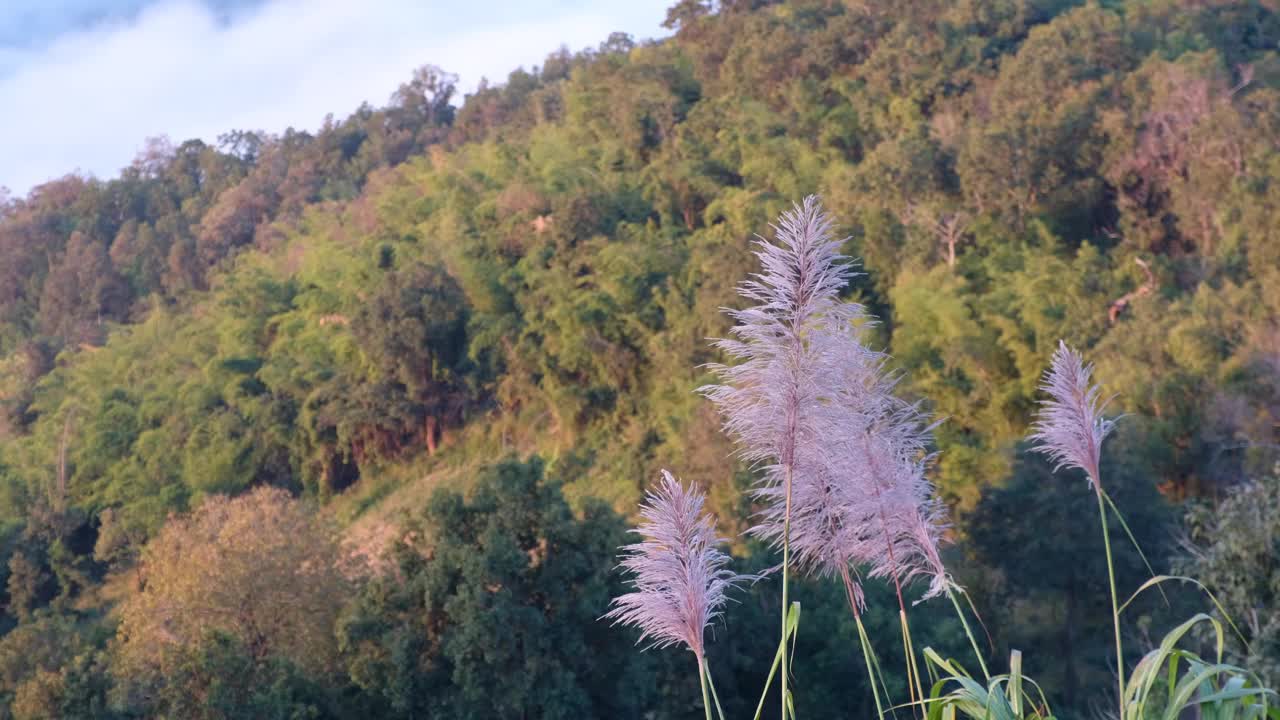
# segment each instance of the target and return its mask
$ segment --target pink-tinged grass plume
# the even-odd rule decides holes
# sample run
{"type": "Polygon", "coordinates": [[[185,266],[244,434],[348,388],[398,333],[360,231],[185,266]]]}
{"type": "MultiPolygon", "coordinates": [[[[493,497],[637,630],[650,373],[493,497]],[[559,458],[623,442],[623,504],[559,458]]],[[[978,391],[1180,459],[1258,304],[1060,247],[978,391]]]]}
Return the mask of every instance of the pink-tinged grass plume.
{"type": "Polygon", "coordinates": [[[640,642],[659,648],[683,644],[697,659],[707,716],[712,717],[707,692],[710,682],[705,656],[705,631],[722,612],[728,600],[727,592],[738,583],[752,579],[729,570],[730,558],[720,548],[724,541],[717,535],[713,520],[704,510],[705,495],[686,487],[664,470],[657,488],[649,492],[641,511],[642,523],[633,531],[642,537],[642,541],[624,547],[620,566],[631,574],[634,591],[616,598],[605,618],[641,630],[640,642]]]}

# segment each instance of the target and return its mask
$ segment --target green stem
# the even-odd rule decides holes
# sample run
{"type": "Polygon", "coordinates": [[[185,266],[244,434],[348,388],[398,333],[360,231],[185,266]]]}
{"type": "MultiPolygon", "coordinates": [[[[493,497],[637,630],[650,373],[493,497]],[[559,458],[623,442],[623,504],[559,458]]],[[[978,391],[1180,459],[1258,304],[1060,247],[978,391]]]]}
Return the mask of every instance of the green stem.
{"type": "Polygon", "coordinates": [[[726,720],[726,717],[721,705],[708,664],[706,672],[707,683],[710,689],[712,698],[716,708],[720,720],[726,720]]]}
{"type": "Polygon", "coordinates": [[[879,720],[883,720],[884,712],[879,693],[876,684],[875,672],[878,668],[874,660],[874,653],[861,618],[855,586],[847,566],[841,566],[841,573],[851,613],[855,620],[858,630],[861,647],[867,668],[869,681],[877,709],[877,716],[879,720]]]}
{"type": "Polygon", "coordinates": [[[786,720],[788,716],[788,699],[789,653],[786,648],[787,625],[789,605],[789,560],[790,556],[789,545],[792,493],[792,467],[787,464],[785,479],[785,511],[783,532],[784,536],[783,571],[782,592],[781,633],[783,652],[781,662],[781,675],[780,684],[781,688],[782,720],[786,720]]]}
{"type": "Polygon", "coordinates": [[[767,694],[782,658],[786,651],[785,640],[785,624],[784,627],[784,635],[772,664],[760,699],[753,720],[760,720],[767,694]]]}
{"type": "Polygon", "coordinates": [[[706,670],[704,658],[700,656],[698,658],[698,666],[705,711],[706,720],[712,720],[711,701],[708,692],[708,678],[706,670]]]}
{"type": "Polygon", "coordinates": [[[926,714],[925,699],[923,688],[920,678],[918,665],[914,651],[914,646],[905,609],[901,607],[900,616],[904,648],[907,662],[909,687],[912,687],[912,703],[915,704],[918,700],[922,718],[926,714]],[[911,684],[914,679],[914,685],[911,684]]]}
{"type": "Polygon", "coordinates": [[[1111,598],[1117,662],[1117,673],[1119,696],[1119,707],[1120,711],[1119,720],[1125,720],[1125,675],[1114,566],[1106,516],[1106,510],[1103,499],[1100,484],[1095,480],[1096,491],[1107,563],[1111,598]]]}
{"type": "Polygon", "coordinates": [[[946,583],[946,592],[954,607],[970,642],[985,679],[989,684],[990,678],[989,671],[984,661],[983,656],[973,634],[962,609],[955,597],[950,582],[946,583]]]}
{"type": "Polygon", "coordinates": [[[884,719],[884,710],[876,682],[874,671],[875,663],[873,659],[873,652],[866,631],[859,614],[855,611],[854,616],[859,634],[870,685],[877,710],[877,716],[880,720],[884,719]]]}

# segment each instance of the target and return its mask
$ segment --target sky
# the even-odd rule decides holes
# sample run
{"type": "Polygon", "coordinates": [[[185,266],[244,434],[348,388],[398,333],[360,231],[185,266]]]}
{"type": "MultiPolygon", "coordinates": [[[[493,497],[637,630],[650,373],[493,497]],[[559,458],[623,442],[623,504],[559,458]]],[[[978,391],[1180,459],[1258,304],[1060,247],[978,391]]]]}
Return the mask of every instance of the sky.
{"type": "Polygon", "coordinates": [[[501,83],[515,67],[532,67],[563,44],[574,50],[597,46],[616,30],[641,39],[664,36],[660,25],[672,0],[216,0],[0,0],[0,185],[20,197],[35,185],[74,171],[110,179],[131,162],[149,137],[166,136],[176,143],[196,137],[209,141],[232,129],[280,132],[289,127],[316,130],[329,112],[342,118],[366,101],[381,107],[416,67],[430,63],[459,76],[462,92],[472,92],[482,77],[501,83]]]}

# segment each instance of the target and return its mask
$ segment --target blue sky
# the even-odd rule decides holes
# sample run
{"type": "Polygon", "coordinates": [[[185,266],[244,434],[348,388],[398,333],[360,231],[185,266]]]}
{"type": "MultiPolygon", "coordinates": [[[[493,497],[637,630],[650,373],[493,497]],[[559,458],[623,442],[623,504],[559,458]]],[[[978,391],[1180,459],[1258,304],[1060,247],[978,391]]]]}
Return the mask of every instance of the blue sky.
{"type": "Polygon", "coordinates": [[[131,162],[148,137],[164,135],[177,142],[194,137],[210,140],[231,128],[279,132],[288,127],[315,129],[329,112],[341,118],[365,101],[382,106],[416,66],[431,63],[459,75],[465,92],[474,88],[482,76],[501,82],[514,67],[535,65],[563,43],[574,50],[596,46],[615,30],[650,39],[665,34],[660,25],[672,0],[473,0],[467,3],[426,0],[0,0],[0,185],[21,196],[36,184],[75,171],[109,178],[131,162]]]}

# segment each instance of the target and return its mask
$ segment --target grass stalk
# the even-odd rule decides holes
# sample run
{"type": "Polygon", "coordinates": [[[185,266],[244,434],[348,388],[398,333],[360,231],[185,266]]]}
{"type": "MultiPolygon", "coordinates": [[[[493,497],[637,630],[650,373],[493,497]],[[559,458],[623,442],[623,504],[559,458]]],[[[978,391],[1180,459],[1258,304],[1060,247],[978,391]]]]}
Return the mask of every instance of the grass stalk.
{"type": "Polygon", "coordinates": [[[884,720],[885,713],[879,690],[876,681],[876,670],[878,666],[874,658],[874,651],[870,644],[869,638],[859,613],[854,613],[855,620],[859,634],[864,659],[867,669],[869,683],[877,710],[877,716],[878,720],[884,720]]]}
{"type": "Polygon", "coordinates": [[[788,464],[786,468],[785,483],[785,510],[783,532],[783,563],[781,633],[782,650],[780,688],[781,686],[782,720],[786,720],[788,716],[789,654],[786,647],[788,614],[790,605],[789,600],[790,531],[792,496],[792,467],[788,464]]]}
{"type": "Polygon", "coordinates": [[[706,720],[713,720],[711,708],[711,700],[709,696],[708,683],[709,682],[705,659],[701,656],[697,657],[701,688],[703,697],[706,720]]]}
{"type": "Polygon", "coordinates": [[[907,663],[909,687],[912,687],[912,703],[919,703],[922,718],[926,714],[925,699],[924,691],[919,672],[919,668],[905,608],[903,606],[900,610],[900,620],[907,663]]]}
{"type": "Polygon", "coordinates": [[[1109,536],[1106,512],[1100,484],[1095,481],[1095,485],[1108,570],[1108,575],[1112,607],[1113,623],[1117,665],[1117,679],[1119,695],[1119,720],[1125,720],[1125,675],[1118,603],[1113,557],[1109,536]]]}
{"type": "Polygon", "coordinates": [[[783,640],[780,644],[774,660],[772,664],[754,716],[752,720],[760,720],[768,691],[772,684],[773,679],[778,669],[782,656],[786,653],[785,634],[783,640]]]}
{"type": "Polygon", "coordinates": [[[706,671],[707,684],[710,689],[711,695],[717,711],[717,714],[720,720],[727,720],[720,701],[708,665],[706,671]]]}
{"type": "Polygon", "coordinates": [[[983,655],[976,641],[962,608],[955,597],[953,587],[949,581],[946,585],[946,592],[954,607],[961,622],[984,676],[984,678],[988,683],[990,680],[990,674],[983,658],[983,655]]]}
{"type": "Polygon", "coordinates": [[[842,567],[841,572],[850,609],[858,630],[860,643],[867,670],[869,683],[877,710],[877,719],[884,720],[884,710],[878,689],[876,685],[876,666],[873,652],[858,606],[858,602],[853,583],[847,567],[842,567]]]}

